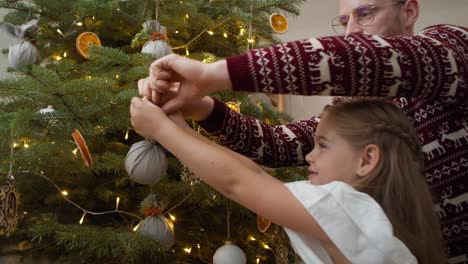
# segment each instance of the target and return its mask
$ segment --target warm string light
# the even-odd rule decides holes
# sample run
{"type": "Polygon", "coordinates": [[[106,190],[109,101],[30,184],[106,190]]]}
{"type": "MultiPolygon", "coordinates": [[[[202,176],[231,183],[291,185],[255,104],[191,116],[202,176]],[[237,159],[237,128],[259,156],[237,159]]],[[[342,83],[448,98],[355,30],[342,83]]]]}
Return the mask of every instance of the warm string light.
{"type": "MultiPolygon", "coordinates": [[[[28,171],[20,171],[17,173],[21,173],[34,174],[43,178],[46,180],[55,187],[65,200],[79,209],[83,212],[83,214],[79,221],[79,224],[82,224],[84,221],[84,219],[87,214],[96,215],[101,215],[113,213],[127,214],[140,220],[144,220],[141,217],[135,214],[128,212],[120,210],[118,208],[120,200],[120,196],[116,198],[116,209],[114,210],[99,212],[95,212],[88,210],[85,209],[73,201],[68,198],[68,191],[62,189],[49,178],[45,176],[43,171],[40,171],[40,173],[36,173],[28,171]]],[[[133,228],[135,232],[138,228],[140,224],[139,224],[133,228]]],[[[26,211],[25,214],[27,214],[26,211]]],[[[187,196],[186,199],[188,198],[187,196]]]]}
{"type": "Polygon", "coordinates": [[[72,152],[75,156],[76,154],[77,156],[78,148],[74,148],[76,149],[72,150],[72,152]]]}
{"type": "Polygon", "coordinates": [[[79,222],[80,226],[84,221],[84,219],[86,215],[86,211],[85,211],[82,216],[79,222]]]}
{"type": "Polygon", "coordinates": [[[116,200],[116,209],[114,210],[118,211],[119,209],[118,210],[120,199],[120,197],[117,197],[116,200]]]}
{"type": "Polygon", "coordinates": [[[170,214],[168,214],[170,218],[172,221],[176,221],[176,217],[173,215],[169,213],[170,214]]]}
{"type": "Polygon", "coordinates": [[[142,223],[140,223],[136,225],[133,229],[134,232],[136,232],[141,224],[142,223]]]}
{"type": "Polygon", "coordinates": [[[214,35],[214,32],[212,31],[208,31],[206,32],[210,35],[214,35]]]}
{"type": "Polygon", "coordinates": [[[130,129],[127,129],[125,136],[125,140],[128,140],[129,136],[129,133],[130,129]]]}
{"type": "Polygon", "coordinates": [[[187,247],[182,250],[188,254],[190,254],[192,249],[192,247],[187,247]]]}
{"type": "Polygon", "coordinates": [[[260,263],[260,259],[258,258],[257,257],[256,262],[258,264],[260,263]]]}
{"type": "Polygon", "coordinates": [[[255,241],[256,239],[253,235],[249,235],[247,239],[251,241],[255,241]]]}

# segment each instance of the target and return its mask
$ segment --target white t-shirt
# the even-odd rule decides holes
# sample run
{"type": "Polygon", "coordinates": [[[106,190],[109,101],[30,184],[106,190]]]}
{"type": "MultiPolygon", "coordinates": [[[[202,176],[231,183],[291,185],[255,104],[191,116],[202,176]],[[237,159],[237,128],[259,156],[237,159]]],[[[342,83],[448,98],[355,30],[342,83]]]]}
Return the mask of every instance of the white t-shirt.
{"type": "MultiPolygon", "coordinates": [[[[380,205],[368,195],[358,191],[346,183],[337,181],[316,187],[308,181],[299,181],[285,184],[291,192],[310,213],[341,252],[351,263],[366,264],[415,264],[417,260],[403,243],[393,235],[393,229],[391,224],[380,205]]],[[[306,264],[333,264],[328,254],[317,239],[308,237],[291,229],[285,228],[294,249],[306,264]]]]}

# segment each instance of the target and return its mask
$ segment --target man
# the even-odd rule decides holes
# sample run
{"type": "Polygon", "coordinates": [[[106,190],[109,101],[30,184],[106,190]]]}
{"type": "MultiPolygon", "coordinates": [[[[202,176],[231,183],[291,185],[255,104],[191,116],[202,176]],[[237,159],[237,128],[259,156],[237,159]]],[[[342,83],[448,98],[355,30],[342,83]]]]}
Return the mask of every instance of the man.
{"type": "Polygon", "coordinates": [[[468,251],[468,151],[468,29],[460,27],[443,25],[428,28],[414,36],[414,26],[419,14],[418,0],[395,1],[389,0],[340,0],[340,16],[334,19],[333,26],[337,33],[343,33],[347,36],[328,37],[291,42],[264,49],[254,50],[246,54],[210,64],[204,64],[172,55],[161,59],[152,64],[150,77],[139,82],[139,89],[142,94],[149,94],[150,88],[166,96],[153,96],[154,100],[161,100],[163,109],[168,113],[181,108],[187,116],[192,116],[207,131],[218,138],[222,144],[267,166],[275,167],[305,164],[304,155],[314,147],[312,139],[318,121],[314,118],[286,125],[272,127],[258,120],[236,113],[214,98],[204,96],[217,90],[226,89],[260,92],[312,95],[363,96],[387,96],[394,97],[393,101],[404,110],[415,126],[422,144],[425,163],[424,174],[433,194],[436,205],[435,209],[439,215],[448,256],[455,258],[464,256],[468,251]],[[170,88],[175,82],[181,82],[176,94],[171,94],[170,88]]]}

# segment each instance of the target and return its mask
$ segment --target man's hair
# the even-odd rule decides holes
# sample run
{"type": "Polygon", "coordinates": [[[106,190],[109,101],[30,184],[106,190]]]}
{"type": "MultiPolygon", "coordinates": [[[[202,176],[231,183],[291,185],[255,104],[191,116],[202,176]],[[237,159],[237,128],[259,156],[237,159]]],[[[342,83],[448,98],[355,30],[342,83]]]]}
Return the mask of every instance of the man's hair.
{"type": "Polygon", "coordinates": [[[416,257],[421,264],[438,263],[445,263],[439,221],[433,209],[434,205],[430,192],[422,173],[423,164],[422,159],[422,152],[415,129],[402,110],[392,103],[387,101],[372,99],[357,99],[331,106],[324,111],[323,118],[332,124],[338,133],[354,147],[362,149],[369,144],[376,144],[381,152],[379,163],[373,171],[365,177],[354,187],[358,190],[366,193],[372,197],[380,204],[393,226],[395,235],[403,242],[416,257]]]}

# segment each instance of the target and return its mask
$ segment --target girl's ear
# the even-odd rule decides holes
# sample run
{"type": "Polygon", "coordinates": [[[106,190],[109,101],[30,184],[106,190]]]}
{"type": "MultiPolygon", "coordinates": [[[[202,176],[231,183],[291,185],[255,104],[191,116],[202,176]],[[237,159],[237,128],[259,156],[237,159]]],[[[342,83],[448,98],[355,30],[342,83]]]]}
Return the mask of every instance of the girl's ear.
{"type": "Polygon", "coordinates": [[[376,168],[380,161],[381,155],[381,151],[379,147],[377,145],[373,144],[368,144],[363,150],[361,154],[361,157],[359,166],[356,172],[359,177],[364,177],[368,175],[376,168]]]}

